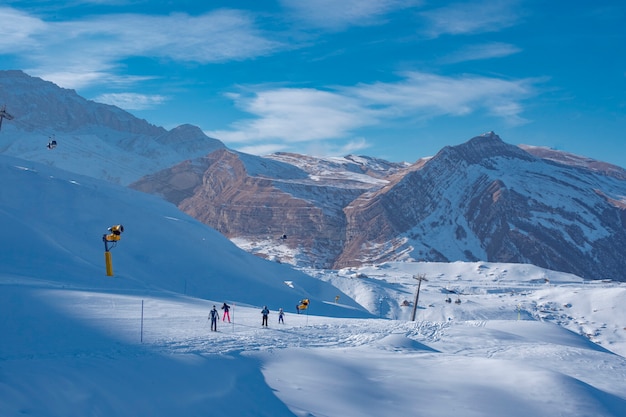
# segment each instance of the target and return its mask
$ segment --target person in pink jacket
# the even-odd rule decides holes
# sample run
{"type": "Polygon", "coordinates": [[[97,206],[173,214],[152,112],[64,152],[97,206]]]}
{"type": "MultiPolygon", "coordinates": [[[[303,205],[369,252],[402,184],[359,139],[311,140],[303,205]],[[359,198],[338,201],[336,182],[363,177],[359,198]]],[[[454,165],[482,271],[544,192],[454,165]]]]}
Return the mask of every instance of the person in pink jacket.
{"type": "Polygon", "coordinates": [[[230,312],[229,314],[230,306],[225,302],[224,302],[222,307],[220,308],[224,311],[222,319],[224,321],[225,321],[227,317],[228,319],[229,324],[231,320],[230,317],[230,312]]]}

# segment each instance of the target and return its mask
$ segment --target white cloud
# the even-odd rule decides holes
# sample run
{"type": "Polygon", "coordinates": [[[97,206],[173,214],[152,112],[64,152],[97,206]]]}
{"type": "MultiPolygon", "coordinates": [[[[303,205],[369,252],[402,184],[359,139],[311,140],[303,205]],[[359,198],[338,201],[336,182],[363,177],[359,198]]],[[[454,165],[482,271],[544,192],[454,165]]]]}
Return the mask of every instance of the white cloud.
{"type": "MultiPolygon", "coordinates": [[[[264,142],[262,141],[248,145],[238,146],[236,149],[241,152],[256,155],[266,155],[278,152],[286,152],[303,153],[307,155],[317,156],[321,157],[354,154],[370,147],[372,145],[363,138],[356,138],[345,143],[340,140],[312,140],[304,143],[304,149],[300,146],[294,146],[294,144],[285,141],[277,142],[264,142]]],[[[211,132],[204,132],[208,135],[211,132]]],[[[302,146],[302,143],[297,144],[302,146]]]]}
{"type": "Polygon", "coordinates": [[[148,95],[133,93],[109,93],[107,94],[103,94],[95,98],[94,101],[95,101],[116,106],[126,110],[142,110],[154,107],[164,102],[166,98],[160,95],[148,95]]]}
{"type": "Polygon", "coordinates": [[[428,21],[428,26],[425,31],[429,37],[438,37],[444,34],[453,34],[451,35],[494,32],[517,24],[522,16],[517,8],[518,0],[484,0],[479,2],[474,2],[450,4],[440,8],[426,11],[419,13],[428,21]]]}
{"type": "Polygon", "coordinates": [[[480,112],[503,120],[512,125],[524,123],[522,101],[536,93],[533,84],[539,81],[534,79],[509,80],[471,75],[452,77],[416,72],[406,72],[400,81],[362,84],[325,91],[313,89],[282,88],[258,91],[251,97],[234,94],[230,95],[242,109],[254,117],[234,123],[229,130],[206,132],[210,136],[215,137],[233,146],[257,147],[268,141],[275,145],[283,141],[287,148],[291,142],[308,142],[309,148],[338,147],[324,141],[346,141],[345,151],[363,149],[369,146],[364,139],[355,140],[354,135],[361,127],[391,123],[398,123],[404,119],[428,119],[445,116],[465,116],[480,112]]]}
{"type": "Polygon", "coordinates": [[[33,73],[55,74],[55,78],[47,78],[64,87],[71,87],[64,82],[70,81],[73,86],[94,83],[110,78],[122,61],[130,57],[144,57],[205,64],[249,59],[272,53],[285,46],[264,36],[255,26],[254,20],[248,13],[235,10],[217,10],[197,17],[179,13],[165,16],[148,16],[132,14],[104,15],[77,20],[57,22],[46,22],[9,8],[1,8],[0,16],[3,22],[1,27],[0,52],[13,55],[27,49],[30,53],[21,57],[25,62],[24,67],[30,67],[33,73]],[[76,74],[84,74],[79,82],[74,82],[76,74]]]}
{"type": "MultiPolygon", "coordinates": [[[[493,111],[493,109],[505,107],[512,108],[511,104],[517,104],[523,99],[533,94],[532,80],[520,80],[514,81],[480,76],[466,75],[454,77],[416,72],[406,72],[404,80],[396,83],[377,83],[361,85],[345,90],[350,94],[363,100],[371,106],[383,108],[388,117],[403,117],[408,116],[426,118],[446,115],[461,116],[483,109],[490,113],[510,117],[515,115],[511,112],[506,113],[493,111]]],[[[520,113],[522,109],[518,104],[517,108],[520,113]]]]}
{"type": "Polygon", "coordinates": [[[441,60],[442,63],[454,63],[471,61],[504,57],[521,52],[521,49],[514,45],[498,42],[475,45],[468,46],[461,50],[454,52],[441,60]]]}
{"type": "Polygon", "coordinates": [[[38,46],[38,42],[33,38],[39,34],[45,33],[47,25],[39,19],[17,10],[6,7],[0,7],[0,45],[0,53],[17,53],[22,51],[31,49],[38,46]]]}
{"type": "Polygon", "coordinates": [[[129,15],[107,16],[78,24],[72,24],[71,28],[88,36],[92,35],[96,40],[100,35],[117,40],[115,48],[125,55],[134,55],[170,58],[176,60],[202,63],[219,62],[248,59],[271,53],[281,45],[264,37],[254,26],[254,21],[247,13],[234,10],[219,10],[199,16],[190,16],[186,14],[174,14],[166,16],[151,16],[129,15]]]}
{"type": "Polygon", "coordinates": [[[341,150],[337,153],[333,153],[336,155],[338,154],[341,155],[351,154],[368,148],[372,145],[368,141],[363,138],[359,138],[357,139],[351,140],[341,146],[341,150]]]}
{"type": "Polygon", "coordinates": [[[340,1],[334,0],[282,0],[281,3],[292,12],[296,19],[314,27],[337,30],[350,26],[366,26],[379,24],[384,21],[386,13],[412,7],[422,2],[417,0],[344,0],[340,1]]]}
{"type": "Polygon", "coordinates": [[[231,131],[211,131],[209,135],[226,141],[239,142],[248,142],[260,139],[278,138],[291,142],[303,142],[324,139],[330,139],[345,136],[353,129],[371,124],[376,123],[376,112],[363,107],[356,99],[339,93],[314,89],[280,88],[279,89],[259,91],[252,98],[239,96],[238,106],[257,117],[236,123],[231,131]]]}

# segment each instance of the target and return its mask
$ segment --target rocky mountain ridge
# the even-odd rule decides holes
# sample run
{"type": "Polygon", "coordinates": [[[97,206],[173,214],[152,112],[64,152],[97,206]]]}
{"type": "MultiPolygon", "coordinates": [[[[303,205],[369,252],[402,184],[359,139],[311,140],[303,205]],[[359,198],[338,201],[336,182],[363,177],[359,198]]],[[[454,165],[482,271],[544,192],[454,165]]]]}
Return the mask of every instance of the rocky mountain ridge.
{"type": "Polygon", "coordinates": [[[626,197],[626,183],[621,178],[625,171],[613,166],[614,176],[576,164],[568,165],[535,156],[518,147],[504,143],[498,136],[491,132],[456,147],[446,147],[423,166],[382,189],[358,198],[346,209],[348,240],[334,267],[353,265],[356,253],[375,262],[403,258],[412,260],[453,261],[489,260],[496,262],[530,263],[551,269],[569,272],[588,278],[602,277],[621,280],[625,260],[621,249],[626,240],[624,201],[626,197]]]}
{"type": "Polygon", "coordinates": [[[608,278],[621,280],[625,261],[620,249],[626,241],[626,184],[623,169],[583,158],[532,147],[523,148],[505,143],[492,131],[458,146],[446,147],[433,157],[411,164],[393,164],[355,156],[330,160],[290,154],[263,158],[222,150],[201,159],[188,162],[143,179],[131,186],[144,191],[164,195],[186,212],[222,232],[242,247],[259,255],[303,266],[322,268],[341,268],[388,261],[478,261],[528,263],[589,278],[608,278]],[[170,198],[177,180],[193,171],[196,178],[178,199],[170,198]]]}

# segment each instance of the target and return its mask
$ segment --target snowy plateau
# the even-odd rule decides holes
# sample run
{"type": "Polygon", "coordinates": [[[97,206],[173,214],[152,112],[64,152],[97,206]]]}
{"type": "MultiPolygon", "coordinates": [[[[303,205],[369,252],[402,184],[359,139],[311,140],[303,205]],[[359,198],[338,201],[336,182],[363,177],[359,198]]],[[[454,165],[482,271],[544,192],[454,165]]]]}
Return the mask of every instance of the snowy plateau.
{"type": "Polygon", "coordinates": [[[300,270],[246,253],[212,229],[186,215],[162,199],[99,180],[12,157],[0,156],[0,225],[4,234],[0,247],[0,416],[10,416],[281,416],[622,416],[626,415],[626,283],[593,281],[524,264],[470,263],[393,263],[339,270],[300,270]],[[112,251],[114,277],[106,276],[102,236],[109,226],[120,223],[126,228],[112,251]],[[208,310],[225,302],[232,306],[230,322],[219,320],[217,333],[209,331],[208,310]],[[413,277],[422,277],[415,321],[410,321],[418,281],[413,277]],[[261,328],[261,310],[265,304],[271,309],[269,327],[261,328]],[[310,298],[310,309],[296,315],[295,306],[301,298],[310,298]],[[278,324],[278,308],[286,309],[285,324],[278,324]]]}

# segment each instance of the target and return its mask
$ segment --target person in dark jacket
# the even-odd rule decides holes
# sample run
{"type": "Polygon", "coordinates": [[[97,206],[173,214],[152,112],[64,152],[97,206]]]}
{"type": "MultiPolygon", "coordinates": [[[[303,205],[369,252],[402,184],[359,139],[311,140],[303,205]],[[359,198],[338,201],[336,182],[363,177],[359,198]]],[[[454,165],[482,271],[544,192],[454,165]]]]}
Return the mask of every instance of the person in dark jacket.
{"type": "Polygon", "coordinates": [[[217,321],[219,317],[219,313],[216,309],[216,306],[214,305],[211,311],[210,311],[208,319],[210,320],[211,324],[211,331],[217,331],[217,321]]]}
{"type": "Polygon", "coordinates": [[[268,327],[268,321],[269,309],[265,305],[263,309],[261,312],[262,314],[262,326],[268,327]]]}

